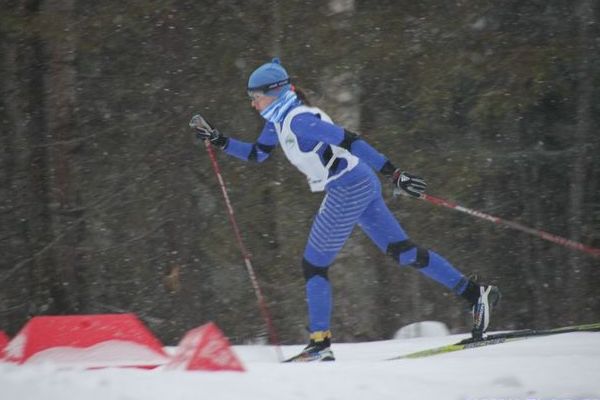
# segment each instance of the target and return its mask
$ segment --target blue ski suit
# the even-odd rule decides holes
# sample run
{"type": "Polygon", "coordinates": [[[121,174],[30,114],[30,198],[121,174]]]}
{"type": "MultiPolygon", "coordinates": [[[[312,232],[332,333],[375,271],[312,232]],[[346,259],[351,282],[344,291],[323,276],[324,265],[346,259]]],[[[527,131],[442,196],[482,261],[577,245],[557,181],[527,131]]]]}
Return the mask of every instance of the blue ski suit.
{"type": "MultiPolygon", "coordinates": [[[[446,260],[436,253],[413,243],[383,200],[380,181],[374,171],[380,172],[389,162],[387,158],[358,136],[333,123],[325,121],[317,114],[306,112],[294,116],[289,127],[296,137],[300,150],[308,152],[315,149],[318,144],[322,143],[317,153],[323,165],[327,165],[331,157],[331,145],[344,148],[359,159],[358,164],[348,171],[348,162],[342,158],[329,167],[329,177],[337,178],[329,181],[325,188],[326,195],[312,225],[303,256],[302,265],[305,279],[310,332],[329,331],[332,311],[332,293],[327,271],[357,224],[381,251],[389,255],[401,266],[410,266],[459,295],[465,291],[469,280],[446,260]]],[[[255,143],[247,143],[230,137],[223,151],[242,160],[264,162],[279,142],[275,123],[267,122],[255,143]]],[[[302,104],[299,100],[286,114],[302,104]]]]}

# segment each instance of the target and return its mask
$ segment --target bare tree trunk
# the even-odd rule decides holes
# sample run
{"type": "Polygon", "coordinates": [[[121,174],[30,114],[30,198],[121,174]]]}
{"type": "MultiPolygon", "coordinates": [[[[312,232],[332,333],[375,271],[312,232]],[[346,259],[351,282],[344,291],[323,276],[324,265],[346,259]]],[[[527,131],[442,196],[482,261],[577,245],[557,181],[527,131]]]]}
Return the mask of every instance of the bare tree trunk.
{"type": "MultiPolygon", "coordinates": [[[[30,285],[28,269],[32,262],[22,263],[33,251],[28,228],[33,212],[34,197],[32,192],[28,190],[31,185],[28,172],[32,165],[28,156],[30,127],[36,123],[32,115],[25,112],[28,90],[35,84],[27,85],[28,79],[37,74],[31,55],[34,44],[29,37],[19,36],[13,32],[0,30],[0,130],[2,134],[2,145],[0,151],[0,239],[0,272],[0,316],[4,321],[4,326],[9,332],[20,324],[37,300],[26,288],[30,285]]],[[[20,16],[26,14],[22,7],[15,5],[5,7],[2,12],[20,16]]]]}
{"type": "MultiPolygon", "coordinates": [[[[592,156],[589,151],[589,144],[592,133],[592,117],[595,63],[597,57],[594,43],[595,39],[592,31],[594,22],[594,0],[581,0],[578,5],[577,14],[579,25],[579,36],[578,40],[580,57],[578,77],[577,121],[573,145],[576,149],[570,172],[569,203],[568,209],[569,221],[569,238],[578,242],[582,241],[582,226],[586,215],[585,200],[588,170],[592,156]]],[[[567,283],[567,287],[570,293],[577,290],[584,281],[582,264],[586,261],[578,254],[572,251],[568,261],[569,269],[567,283]]],[[[581,305],[575,303],[571,309],[571,315],[576,318],[581,305]]]]}
{"type": "MultiPolygon", "coordinates": [[[[340,253],[331,273],[335,300],[334,325],[338,325],[338,330],[347,333],[345,338],[339,333],[335,336],[340,340],[373,339],[376,334],[387,330],[385,324],[390,320],[384,316],[391,311],[389,294],[384,288],[390,273],[399,271],[389,271],[390,264],[376,265],[369,259],[371,254],[379,251],[367,237],[359,233],[358,225],[340,253]],[[381,313],[370,313],[365,310],[386,309],[381,313]]],[[[338,59],[330,58],[321,73],[320,88],[323,94],[323,107],[336,123],[350,130],[358,131],[361,124],[360,90],[358,85],[360,72],[350,61],[340,64],[338,59]]],[[[355,2],[351,0],[330,0],[327,5],[331,15],[332,33],[337,37],[348,37],[352,32],[355,13],[355,2]]],[[[342,53],[349,54],[352,50],[352,42],[346,42],[343,48],[337,48],[342,53]]]]}
{"type": "MultiPolygon", "coordinates": [[[[32,29],[25,34],[26,46],[19,48],[17,77],[24,87],[19,95],[22,99],[21,107],[23,119],[27,122],[22,134],[27,138],[28,158],[27,174],[29,178],[27,196],[30,200],[24,224],[26,241],[30,248],[29,258],[21,265],[29,267],[29,314],[36,314],[50,312],[57,312],[63,308],[62,289],[53,278],[55,267],[53,254],[52,213],[49,206],[50,198],[48,147],[48,139],[46,133],[46,121],[44,111],[44,46],[38,29],[33,22],[32,29]]],[[[41,1],[32,1],[22,4],[19,14],[34,21],[39,17],[41,1]]]]}
{"type": "Polygon", "coordinates": [[[72,26],[75,4],[75,0],[65,0],[59,2],[49,1],[42,3],[41,16],[47,21],[51,21],[51,26],[43,32],[42,38],[46,47],[48,66],[44,77],[45,89],[45,115],[50,142],[48,147],[50,187],[50,208],[52,212],[52,235],[56,238],[63,237],[56,245],[54,254],[56,266],[53,286],[61,293],[63,312],[77,312],[85,298],[79,291],[82,277],[81,264],[81,254],[78,248],[83,238],[84,228],[78,190],[78,182],[74,172],[76,168],[76,154],[81,150],[80,143],[72,144],[75,136],[75,120],[74,113],[76,101],[76,79],[75,60],[76,55],[75,34],[72,26]]]}

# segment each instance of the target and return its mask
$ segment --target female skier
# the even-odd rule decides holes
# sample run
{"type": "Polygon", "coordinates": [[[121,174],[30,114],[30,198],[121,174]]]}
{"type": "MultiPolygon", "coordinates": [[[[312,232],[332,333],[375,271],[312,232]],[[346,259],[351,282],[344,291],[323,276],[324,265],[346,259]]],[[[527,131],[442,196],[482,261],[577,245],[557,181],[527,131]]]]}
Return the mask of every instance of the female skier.
{"type": "Polygon", "coordinates": [[[208,140],[229,155],[245,160],[263,162],[279,143],[289,161],[306,175],[312,192],[326,191],[326,195],[312,225],[302,260],[309,320],[310,342],[302,352],[287,361],[331,361],[335,359],[331,347],[330,319],[332,310],[331,287],[328,277],[328,269],[357,224],[378,247],[402,266],[410,266],[467,300],[472,307],[473,321],[472,333],[475,338],[481,338],[487,329],[492,308],[501,296],[496,286],[478,284],[466,277],[441,256],[412,242],[384,202],[380,182],[374,170],[390,179],[395,187],[409,195],[419,197],[427,187],[423,179],[399,169],[358,135],[333,123],[329,116],[318,108],[310,107],[303,95],[292,86],[287,72],[276,58],[255,70],[249,77],[248,90],[252,105],[266,121],[260,136],[253,144],[226,137],[199,115],[195,116],[190,123],[199,139],[208,140]]]}

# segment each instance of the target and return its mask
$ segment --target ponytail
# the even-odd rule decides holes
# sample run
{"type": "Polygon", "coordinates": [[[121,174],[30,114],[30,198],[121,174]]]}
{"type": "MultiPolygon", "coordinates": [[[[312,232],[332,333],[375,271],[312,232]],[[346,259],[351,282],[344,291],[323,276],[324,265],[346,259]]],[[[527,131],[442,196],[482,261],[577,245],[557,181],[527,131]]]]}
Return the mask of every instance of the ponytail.
{"type": "Polygon", "coordinates": [[[298,98],[307,106],[311,106],[311,103],[307,96],[305,92],[297,86],[295,85],[292,86],[292,87],[298,98]]]}

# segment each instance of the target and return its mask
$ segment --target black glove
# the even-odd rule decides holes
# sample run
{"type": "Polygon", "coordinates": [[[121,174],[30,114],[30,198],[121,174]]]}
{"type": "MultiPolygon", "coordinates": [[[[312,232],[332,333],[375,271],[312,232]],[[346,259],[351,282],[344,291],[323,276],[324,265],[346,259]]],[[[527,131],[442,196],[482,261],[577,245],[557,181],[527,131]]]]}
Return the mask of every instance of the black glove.
{"type": "Polygon", "coordinates": [[[398,169],[396,169],[392,175],[392,181],[399,191],[407,194],[414,197],[420,197],[425,190],[427,185],[423,178],[403,172],[398,169]]]}
{"type": "Polygon", "coordinates": [[[219,148],[223,148],[227,145],[228,138],[221,134],[218,129],[214,128],[206,119],[199,114],[193,116],[189,124],[190,127],[194,128],[197,143],[203,142],[207,140],[212,144],[219,148]]]}

